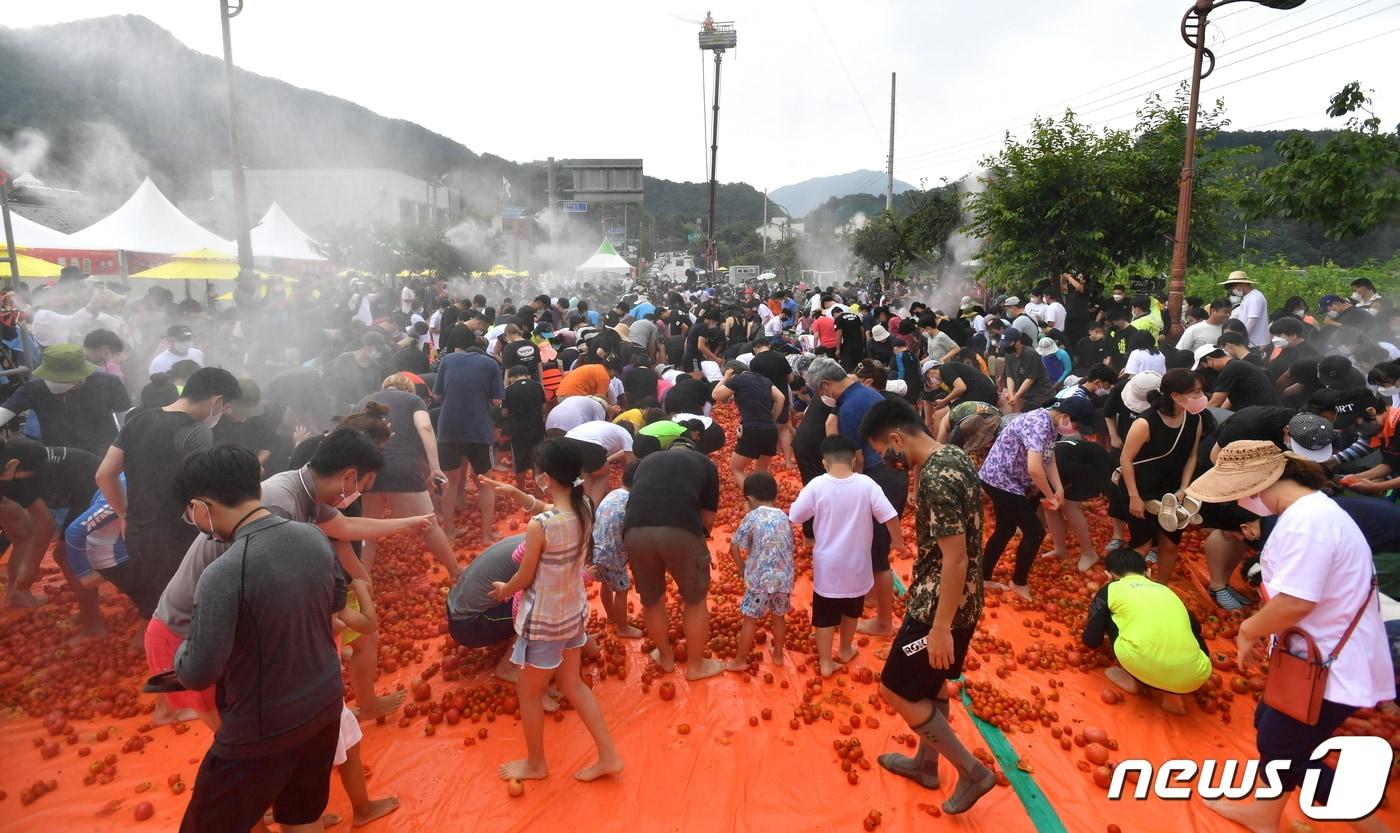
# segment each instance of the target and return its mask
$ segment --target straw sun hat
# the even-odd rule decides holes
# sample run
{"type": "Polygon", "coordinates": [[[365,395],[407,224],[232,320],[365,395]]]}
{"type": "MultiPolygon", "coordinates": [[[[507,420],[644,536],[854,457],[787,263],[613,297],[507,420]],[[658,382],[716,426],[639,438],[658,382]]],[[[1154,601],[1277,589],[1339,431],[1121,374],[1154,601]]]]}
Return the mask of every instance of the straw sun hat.
{"type": "Polygon", "coordinates": [[[1288,460],[1305,458],[1283,451],[1274,442],[1261,440],[1239,440],[1230,443],[1222,449],[1213,468],[1190,484],[1186,491],[1187,495],[1209,503],[1224,503],[1257,494],[1277,481],[1282,474],[1288,460]]]}

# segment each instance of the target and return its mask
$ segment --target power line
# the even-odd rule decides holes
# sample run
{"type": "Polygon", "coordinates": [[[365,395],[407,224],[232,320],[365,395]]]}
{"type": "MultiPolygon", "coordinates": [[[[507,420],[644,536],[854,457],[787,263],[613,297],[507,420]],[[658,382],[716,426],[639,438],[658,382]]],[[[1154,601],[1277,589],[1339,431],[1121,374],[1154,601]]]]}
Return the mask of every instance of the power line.
{"type": "MultiPolygon", "coordinates": [[[[1214,86],[1213,89],[1219,89],[1256,78],[1309,61],[1383,37],[1400,32],[1400,26],[1350,42],[1301,58],[1214,86]]],[[[952,167],[967,161],[975,161],[985,155],[981,152],[970,155],[964,155],[945,162],[938,162],[939,167],[952,167]]],[[[1114,121],[1135,114],[1136,110],[1132,112],[1122,113],[1099,122],[1089,123],[1088,127],[1103,127],[1114,121]]],[[[1265,126],[1290,119],[1282,119],[1257,126],[1265,126]]]]}
{"type": "MultiPolygon", "coordinates": [[[[1019,118],[1029,118],[1046,111],[1055,110],[1081,98],[1118,85],[1128,80],[1179,62],[1183,59],[1179,55],[1168,60],[1148,68],[1112,81],[1083,93],[1078,94],[1049,107],[1042,107],[1019,118]]],[[[997,127],[982,128],[962,135],[972,136],[997,135],[1012,126],[1022,126],[1015,123],[1017,119],[1011,119],[997,127]]],[[[1245,30],[1241,34],[1255,32],[1276,24],[1302,11],[1302,8],[1281,15],[1272,16],[1267,22],[1245,30]]],[[[937,143],[910,148],[905,158],[919,157],[918,151],[928,148],[946,148],[948,143],[937,143]]],[[[1245,11],[1243,7],[1221,16],[1212,22],[1218,24],[1245,11]]],[[[1315,0],[1308,8],[1313,9],[1330,0],[1315,0]]],[[[1246,49],[1255,44],[1248,44],[1239,48],[1246,49]]],[[[1145,82],[1140,82],[1132,87],[1140,86],[1145,82]]],[[[1374,0],[1363,0],[1363,4],[1374,0]]]]}
{"type": "MultiPolygon", "coordinates": [[[[1138,81],[1138,83],[1132,84],[1125,87],[1118,91],[1105,95],[1082,102],[1070,108],[1076,113],[1091,112],[1101,108],[1083,109],[1087,106],[1111,98],[1118,97],[1126,92],[1128,98],[1118,98],[1106,106],[1113,106],[1119,104],[1124,101],[1130,101],[1135,98],[1140,98],[1148,92],[1153,92],[1161,90],[1171,87],[1175,87],[1177,75],[1176,73],[1170,73],[1163,76],[1159,76],[1147,81],[1138,81]],[[1172,80],[1172,83],[1157,87],[1152,90],[1148,90],[1149,85],[1157,83],[1164,80],[1172,80]]],[[[942,151],[957,150],[960,148],[982,143],[990,137],[994,137],[1006,130],[1017,130],[1032,125],[1033,121],[1021,123],[988,133],[986,132],[965,134],[965,136],[972,136],[972,139],[951,144],[942,144],[938,146],[939,150],[929,150],[922,153],[913,153],[907,154],[902,157],[902,161],[906,161],[920,160],[931,155],[937,155],[942,151]]],[[[1253,42],[1247,43],[1221,56],[1228,57],[1237,56],[1241,53],[1260,45],[1260,43],[1264,43],[1296,31],[1303,28],[1310,27],[1339,14],[1343,14],[1372,2],[1376,0],[1362,0],[1357,3],[1334,12],[1298,25],[1294,28],[1288,29],[1275,35],[1271,35],[1253,42]]],[[[1299,10],[1292,11],[1267,23],[1251,29],[1246,29],[1246,32],[1258,31],[1283,20],[1301,11],[1301,7],[1299,10]]],[[[1255,57],[1266,54],[1275,50],[1299,41],[1292,41],[1273,48],[1264,50],[1253,55],[1242,57],[1231,62],[1237,64],[1244,62],[1251,57],[1255,57]]],[[[1347,25],[1359,20],[1364,20],[1365,17],[1369,17],[1369,13],[1350,21],[1316,32],[1309,36],[1325,34],[1342,25],[1347,25]]],[[[1115,87],[1125,80],[1135,76],[1128,76],[1098,88],[1098,90],[1104,90],[1108,87],[1115,87]]],[[[1067,99],[1062,104],[1067,104],[1080,98],[1084,98],[1084,95],[1091,95],[1094,91],[1090,91],[1073,98],[1067,99]]],[[[1390,6],[1370,14],[1379,14],[1383,11],[1388,11],[1395,6],[1390,6]]],[[[1033,115],[1040,115],[1040,112],[1052,111],[1058,108],[1046,108],[1046,111],[1035,112],[1033,115]]],[[[1141,76],[1152,70],[1144,70],[1134,74],[1141,76]]],[[[1230,16],[1228,15],[1222,15],[1221,21],[1230,16]]],[[[1169,63],[1176,63],[1176,60],[1183,60],[1181,59],[1176,59],[1169,63]]],[[[1158,66],[1166,66],[1166,64],[1158,64],[1158,66]]],[[[1312,6],[1311,8],[1316,8],[1316,6],[1312,6]]],[[[933,146],[924,146],[927,147],[935,147],[933,146]]],[[[1151,68],[1156,70],[1156,67],[1151,68]]]]}
{"type": "MultiPolygon", "coordinates": [[[[1309,38],[1318,36],[1355,23],[1365,19],[1400,7],[1399,2],[1334,25],[1324,29],[1269,48],[1251,55],[1244,56],[1230,62],[1230,66],[1234,67],[1253,59],[1301,42],[1309,38]]],[[[1167,78],[1174,79],[1170,82],[1151,89],[1136,89],[1124,97],[1093,107],[1084,107],[1111,96],[1102,97],[1083,104],[1078,108],[1071,108],[1076,115],[1080,116],[1117,106],[1130,101],[1139,101],[1146,95],[1175,87],[1180,81],[1174,74],[1155,79],[1150,83],[1167,78]]],[[[989,140],[990,136],[981,137],[949,146],[941,152],[931,151],[907,157],[902,160],[906,163],[927,164],[964,152],[967,147],[985,144],[989,140]]],[[[1261,40],[1225,54],[1221,57],[1233,57],[1241,51],[1265,42],[1261,40]]],[[[1363,1],[1326,17],[1331,17],[1372,1],[1364,0],[1363,1]]],[[[1006,130],[1008,132],[1034,125],[1034,120],[1006,130]]],[[[1305,25],[1312,25],[1327,18],[1319,18],[1305,25]]],[[[1226,85],[1215,85],[1212,89],[1218,89],[1226,85]]],[[[1301,26],[1280,34],[1297,30],[1301,26]]],[[[1136,107],[1133,112],[1126,115],[1131,115],[1136,112],[1136,107]]],[[[1278,35],[1265,39],[1271,40],[1278,35]]]]}
{"type": "Polygon", "coordinates": [[[885,143],[885,138],[876,125],[837,47],[818,10],[815,0],[809,0],[813,13],[829,44],[836,59],[847,79],[872,129],[875,133],[882,147],[885,143]]]}

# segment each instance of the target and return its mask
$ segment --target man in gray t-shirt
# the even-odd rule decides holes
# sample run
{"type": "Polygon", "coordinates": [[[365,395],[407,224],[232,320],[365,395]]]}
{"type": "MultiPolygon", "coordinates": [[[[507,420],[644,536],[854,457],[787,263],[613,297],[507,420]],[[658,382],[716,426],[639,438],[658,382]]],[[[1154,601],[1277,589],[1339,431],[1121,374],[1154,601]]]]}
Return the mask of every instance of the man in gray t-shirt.
{"type": "MultiPolygon", "coordinates": [[[[490,597],[494,582],[508,582],[519,566],[512,557],[514,551],[524,540],[525,535],[513,535],[488,546],[472,561],[458,579],[445,600],[450,634],[457,643],[472,648],[492,646],[511,639],[514,635],[514,621],[511,601],[499,602],[490,597]]],[[[509,677],[514,668],[510,664],[510,652],[506,652],[496,670],[497,676],[509,677]]]]}

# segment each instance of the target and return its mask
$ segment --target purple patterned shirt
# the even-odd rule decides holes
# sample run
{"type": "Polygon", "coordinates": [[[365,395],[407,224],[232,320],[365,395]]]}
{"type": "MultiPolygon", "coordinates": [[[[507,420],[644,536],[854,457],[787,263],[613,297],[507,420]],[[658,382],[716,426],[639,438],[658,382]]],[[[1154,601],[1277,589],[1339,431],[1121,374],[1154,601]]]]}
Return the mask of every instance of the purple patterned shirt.
{"type": "Polygon", "coordinates": [[[1016,494],[1028,495],[1036,488],[1028,472],[1027,461],[1029,453],[1041,453],[1048,462],[1058,437],[1049,410],[1041,408],[1021,415],[1005,426],[998,435],[979,472],[981,481],[989,486],[1016,494]]]}

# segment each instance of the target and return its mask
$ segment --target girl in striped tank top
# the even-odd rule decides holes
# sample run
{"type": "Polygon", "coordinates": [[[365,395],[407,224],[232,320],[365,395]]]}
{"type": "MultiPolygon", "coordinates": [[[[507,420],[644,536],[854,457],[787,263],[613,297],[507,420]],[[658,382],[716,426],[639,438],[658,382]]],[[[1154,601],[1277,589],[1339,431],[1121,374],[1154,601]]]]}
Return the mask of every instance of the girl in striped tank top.
{"type": "Polygon", "coordinates": [[[588,603],[582,576],[591,551],[592,508],[583,491],[582,458],[576,447],[562,438],[543,442],[536,453],[535,478],[537,487],[551,498],[551,502],[535,501],[529,511],[540,510],[527,526],[522,563],[509,582],[495,582],[492,596],[504,602],[519,590],[524,592],[515,621],[516,638],[511,660],[522,668],[517,684],[522,723],[527,746],[527,758],[504,763],[498,771],[503,779],[542,779],[548,775],[543,746],[544,711],[542,698],[551,677],[574,705],[597,746],[598,761],[574,774],[578,780],[589,781],[620,772],[623,767],[594,694],[580,677],[580,649],[585,645],[588,603]]]}

